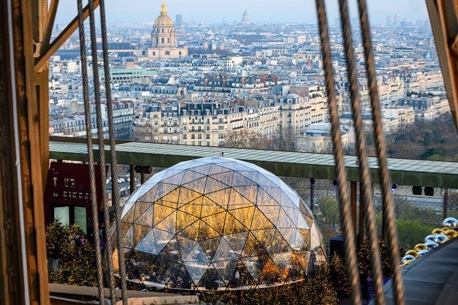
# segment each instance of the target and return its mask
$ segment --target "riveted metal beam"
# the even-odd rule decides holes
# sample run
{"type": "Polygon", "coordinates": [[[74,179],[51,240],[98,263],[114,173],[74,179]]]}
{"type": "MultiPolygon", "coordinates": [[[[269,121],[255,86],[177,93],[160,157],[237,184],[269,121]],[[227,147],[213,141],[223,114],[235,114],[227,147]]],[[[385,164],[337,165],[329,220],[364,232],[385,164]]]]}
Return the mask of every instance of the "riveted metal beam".
{"type": "Polygon", "coordinates": [[[0,115],[8,114],[8,124],[4,124],[4,136],[1,141],[6,143],[0,149],[0,154],[7,149],[6,157],[2,159],[0,169],[2,173],[9,172],[9,176],[2,176],[0,201],[3,206],[3,212],[8,209],[2,217],[8,217],[0,222],[1,227],[0,250],[7,250],[6,254],[0,256],[2,276],[6,270],[8,282],[0,281],[8,285],[5,291],[9,298],[8,304],[49,304],[46,248],[43,205],[43,176],[40,135],[39,101],[43,95],[46,99],[47,83],[47,75],[36,75],[34,67],[35,44],[39,39],[45,14],[44,5],[48,1],[33,2],[26,0],[10,0],[2,2],[2,15],[0,20],[4,25],[1,29],[5,34],[0,37],[2,59],[7,63],[7,85],[3,87],[9,98],[2,100],[6,109],[0,115]],[[9,247],[13,250],[14,257],[8,256],[9,247]],[[36,26],[41,29],[33,31],[36,26]]]}
{"type": "MultiPolygon", "coordinates": [[[[74,33],[78,26],[78,18],[76,15],[69,24],[65,28],[49,45],[46,49],[42,48],[40,55],[37,59],[35,63],[35,71],[39,71],[40,68],[47,63],[49,59],[60,47],[70,36],[74,33]]],[[[84,21],[89,15],[89,5],[86,5],[83,10],[83,15],[84,21]]],[[[94,0],[93,4],[96,9],[99,5],[99,0],[94,0]]]]}
{"type": "Polygon", "coordinates": [[[12,85],[10,76],[11,68],[11,57],[8,51],[8,47],[10,39],[8,28],[9,12],[6,1],[0,3],[0,279],[0,304],[24,304],[24,289],[21,271],[25,262],[20,259],[24,253],[21,248],[20,241],[16,236],[20,236],[18,205],[18,198],[15,189],[17,185],[14,168],[13,129],[13,123],[11,119],[13,117],[12,104],[12,85]]]}
{"type": "Polygon", "coordinates": [[[458,0],[426,0],[428,10],[437,50],[444,80],[444,84],[449,102],[450,107],[455,123],[456,127],[458,131],[458,42],[458,0]]]}
{"type": "Polygon", "coordinates": [[[41,49],[46,51],[49,47],[52,31],[54,27],[55,18],[57,11],[58,6],[59,4],[59,0],[51,0],[48,13],[46,19],[46,23],[42,37],[41,45],[41,49]]]}

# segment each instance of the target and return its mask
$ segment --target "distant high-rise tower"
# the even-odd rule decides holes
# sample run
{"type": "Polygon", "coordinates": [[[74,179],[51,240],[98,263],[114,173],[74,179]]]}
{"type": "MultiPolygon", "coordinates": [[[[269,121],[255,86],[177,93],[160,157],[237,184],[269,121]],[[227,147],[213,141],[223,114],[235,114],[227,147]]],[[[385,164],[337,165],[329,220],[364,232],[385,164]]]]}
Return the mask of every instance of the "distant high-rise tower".
{"type": "Polygon", "coordinates": [[[394,27],[395,26],[399,25],[398,22],[398,16],[396,15],[394,15],[393,22],[394,27]]]}
{"type": "Polygon", "coordinates": [[[392,21],[392,17],[391,16],[387,16],[386,19],[386,25],[387,27],[391,26],[392,21]]]}
{"type": "Polygon", "coordinates": [[[242,25],[247,25],[251,23],[250,20],[250,18],[246,10],[245,11],[242,16],[241,21],[242,25]]]}
{"type": "Polygon", "coordinates": [[[180,14],[178,14],[176,15],[175,26],[178,28],[183,19],[183,16],[180,14]]]}

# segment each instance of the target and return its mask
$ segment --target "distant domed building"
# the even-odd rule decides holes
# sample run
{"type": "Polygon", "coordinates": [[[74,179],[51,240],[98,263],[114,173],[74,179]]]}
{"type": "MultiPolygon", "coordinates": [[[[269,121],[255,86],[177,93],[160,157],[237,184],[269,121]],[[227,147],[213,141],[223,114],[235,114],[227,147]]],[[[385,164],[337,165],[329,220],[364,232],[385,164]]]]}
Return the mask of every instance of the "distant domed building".
{"type": "Polygon", "coordinates": [[[153,28],[151,35],[152,48],[147,50],[147,57],[154,59],[162,59],[178,58],[182,57],[187,56],[189,50],[185,47],[177,47],[177,35],[174,23],[167,13],[167,8],[164,0],[163,0],[160,11],[160,15],[156,19],[154,23],[153,28]]]}
{"type": "Polygon", "coordinates": [[[242,25],[249,25],[251,23],[250,18],[246,10],[245,11],[244,13],[243,13],[241,21],[242,25]]]}

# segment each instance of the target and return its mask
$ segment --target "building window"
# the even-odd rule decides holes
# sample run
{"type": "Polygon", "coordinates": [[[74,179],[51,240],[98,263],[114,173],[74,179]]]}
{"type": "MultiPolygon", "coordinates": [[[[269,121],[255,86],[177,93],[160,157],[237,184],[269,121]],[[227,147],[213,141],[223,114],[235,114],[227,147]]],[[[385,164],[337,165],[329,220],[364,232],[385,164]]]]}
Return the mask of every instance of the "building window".
{"type": "Polygon", "coordinates": [[[179,50],[179,56],[183,55],[182,54],[181,50],[180,52],[179,50]]]}
{"type": "Polygon", "coordinates": [[[153,52],[153,56],[157,55],[156,54],[156,52],[153,52]]]}
{"type": "Polygon", "coordinates": [[[170,38],[167,38],[167,43],[170,43],[170,38]]]}
{"type": "Polygon", "coordinates": [[[163,44],[165,40],[164,39],[163,37],[161,40],[161,41],[163,44]]]}
{"type": "Polygon", "coordinates": [[[170,55],[170,51],[165,51],[165,55],[170,55]]]}
{"type": "Polygon", "coordinates": [[[162,29],[162,33],[164,33],[164,29],[162,29]]]}

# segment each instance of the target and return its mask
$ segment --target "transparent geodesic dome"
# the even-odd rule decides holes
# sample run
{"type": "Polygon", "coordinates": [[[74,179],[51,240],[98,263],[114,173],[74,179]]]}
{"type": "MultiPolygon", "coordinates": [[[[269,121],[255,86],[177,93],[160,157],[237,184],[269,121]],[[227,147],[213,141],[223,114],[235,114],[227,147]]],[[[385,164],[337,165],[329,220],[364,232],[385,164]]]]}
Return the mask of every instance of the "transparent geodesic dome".
{"type": "Polygon", "coordinates": [[[223,157],[211,157],[182,162],[153,176],[131,195],[122,210],[122,235],[128,278],[133,279],[142,279],[144,283],[158,284],[179,289],[240,289],[278,283],[289,283],[304,279],[316,263],[325,262],[324,251],[321,235],[310,210],[296,193],[275,175],[253,164],[223,157]]]}

